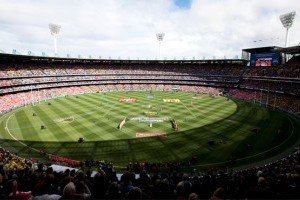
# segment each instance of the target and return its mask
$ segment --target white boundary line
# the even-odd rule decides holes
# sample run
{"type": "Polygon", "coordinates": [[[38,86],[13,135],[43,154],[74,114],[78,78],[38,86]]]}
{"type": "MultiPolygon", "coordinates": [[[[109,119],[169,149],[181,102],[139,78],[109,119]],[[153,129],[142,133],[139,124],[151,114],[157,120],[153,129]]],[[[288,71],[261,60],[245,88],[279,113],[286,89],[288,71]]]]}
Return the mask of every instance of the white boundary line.
{"type": "MultiPolygon", "coordinates": [[[[277,148],[285,143],[294,133],[294,125],[291,120],[289,116],[288,117],[288,118],[292,126],[292,132],[289,136],[289,137],[284,140],[283,142],[276,146],[272,148],[262,152],[258,153],[254,155],[248,156],[243,158],[235,159],[235,161],[239,161],[244,160],[250,158],[256,157],[257,156],[268,152],[273,150],[273,149],[277,148]]],[[[8,123],[10,119],[15,113],[12,113],[8,118],[6,121],[5,129],[14,140],[18,142],[24,146],[25,146],[35,151],[39,152],[39,150],[35,148],[31,147],[19,140],[12,134],[11,133],[8,128],[8,123]]],[[[199,165],[192,165],[195,167],[207,166],[214,165],[218,165],[228,163],[228,161],[224,161],[222,162],[210,163],[199,165]]],[[[105,117],[108,113],[114,106],[116,103],[115,104],[111,106],[107,112],[105,113],[103,117],[105,117]]],[[[191,112],[182,101],[181,103],[191,112]]],[[[49,154],[47,155],[52,155],[50,154],[49,154]]]]}
{"type": "Polygon", "coordinates": [[[14,140],[18,142],[24,146],[29,148],[37,152],[39,152],[39,150],[35,148],[29,146],[23,142],[19,140],[12,134],[8,128],[8,123],[11,117],[14,116],[15,113],[14,113],[10,115],[6,121],[5,129],[8,133],[14,140]]]}
{"type": "MultiPolygon", "coordinates": [[[[8,122],[9,122],[11,117],[15,115],[15,112],[13,112],[8,118],[6,121],[5,129],[8,133],[14,140],[18,142],[24,146],[29,148],[37,152],[39,152],[39,150],[35,148],[29,146],[23,142],[17,139],[10,131],[11,130],[15,130],[13,129],[9,129],[8,126],[8,122]]],[[[110,107],[109,107],[108,111],[101,117],[104,117],[115,107],[113,106],[117,103],[114,104],[110,107]]],[[[75,119],[75,117],[73,116],[72,115],[73,121],[71,121],[72,123],[75,119]]],[[[93,111],[88,114],[92,113],[97,112],[99,111],[93,111]]],[[[62,122],[58,122],[58,123],[62,123],[65,121],[60,121],[62,122]]],[[[84,116],[87,114],[82,115],[84,116]]],[[[50,155],[52,154],[47,154],[50,155]]]]}
{"type": "Polygon", "coordinates": [[[182,102],[184,101],[181,101],[181,103],[190,113],[194,118],[197,118],[197,116],[195,116],[193,112],[182,102]]]}
{"type": "MultiPolygon", "coordinates": [[[[101,112],[98,110],[89,112],[84,112],[81,114],[76,115],[72,116],[68,116],[64,118],[66,118],[73,117],[74,119],[73,121],[69,122],[70,123],[74,121],[76,119],[78,119],[82,118],[87,115],[91,115],[90,114],[101,112]]],[[[63,120],[61,120],[63,118],[59,118],[59,120],[60,120],[62,121],[57,121],[53,120],[53,121],[48,123],[47,126],[49,126],[53,124],[58,124],[62,123],[62,124],[66,122],[63,120]]],[[[39,125],[35,125],[35,124],[32,126],[16,128],[11,128],[8,130],[17,130],[29,128],[41,126],[39,125]]],[[[105,117],[114,106],[117,103],[114,104],[110,107],[109,107],[108,111],[101,117],[105,117]]]]}

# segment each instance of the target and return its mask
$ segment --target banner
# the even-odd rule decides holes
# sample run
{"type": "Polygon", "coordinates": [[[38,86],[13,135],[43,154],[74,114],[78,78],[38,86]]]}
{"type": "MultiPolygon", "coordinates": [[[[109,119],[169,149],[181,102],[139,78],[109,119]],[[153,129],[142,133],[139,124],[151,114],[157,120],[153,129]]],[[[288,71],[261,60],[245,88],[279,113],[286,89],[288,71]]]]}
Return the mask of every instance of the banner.
{"type": "Polygon", "coordinates": [[[180,99],[163,99],[163,103],[164,102],[176,103],[181,102],[180,99]]]}
{"type": "Polygon", "coordinates": [[[168,135],[165,133],[136,133],[136,137],[165,137],[168,135]]]}

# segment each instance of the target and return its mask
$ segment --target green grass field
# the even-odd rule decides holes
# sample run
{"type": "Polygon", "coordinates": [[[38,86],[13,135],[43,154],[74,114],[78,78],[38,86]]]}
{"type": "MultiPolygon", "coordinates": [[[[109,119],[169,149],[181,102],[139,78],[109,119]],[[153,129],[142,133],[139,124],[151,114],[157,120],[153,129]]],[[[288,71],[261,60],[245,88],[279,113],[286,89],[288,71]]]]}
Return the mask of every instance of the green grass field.
{"type": "Polygon", "coordinates": [[[117,92],[99,93],[62,97],[19,108],[1,117],[0,122],[1,146],[14,152],[23,157],[42,159],[38,151],[42,149],[49,154],[79,160],[84,160],[88,159],[113,161],[116,165],[125,166],[130,162],[185,162],[196,156],[195,167],[219,164],[224,164],[233,159],[238,166],[268,159],[290,150],[292,146],[298,143],[300,135],[300,124],[299,120],[288,114],[249,103],[220,97],[212,97],[208,95],[178,92],[154,92],[117,92]],[[151,134],[161,133],[168,134],[164,137],[149,137],[137,138],[136,133],[151,134]],[[120,102],[120,98],[136,98],[138,102],[120,102]],[[178,130],[172,129],[172,118],[177,122],[178,130]],[[127,119],[123,127],[118,130],[118,126],[125,118],[127,119]],[[178,98],[181,102],[164,102],[163,98],[173,101],[178,98]],[[79,143],[77,140],[81,137],[85,138],[85,142],[79,143]],[[150,121],[159,120],[163,118],[161,122],[150,121]],[[40,128],[45,125],[45,129],[40,128]]]}

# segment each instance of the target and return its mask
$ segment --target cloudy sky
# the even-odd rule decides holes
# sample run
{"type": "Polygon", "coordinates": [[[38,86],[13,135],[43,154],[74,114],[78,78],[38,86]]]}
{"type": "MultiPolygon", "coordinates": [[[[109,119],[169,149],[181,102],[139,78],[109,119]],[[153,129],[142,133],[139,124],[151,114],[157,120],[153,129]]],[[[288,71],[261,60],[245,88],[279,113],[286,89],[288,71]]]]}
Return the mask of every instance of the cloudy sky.
{"type": "Polygon", "coordinates": [[[54,56],[54,42],[49,30],[49,23],[58,24],[62,26],[57,42],[59,56],[64,57],[68,54],[72,57],[87,57],[100,58],[143,59],[159,59],[159,44],[155,33],[165,33],[161,46],[161,59],[184,59],[223,58],[232,58],[241,55],[241,49],[262,46],[284,46],[285,31],[279,19],[279,15],[293,11],[297,12],[293,26],[290,30],[289,45],[297,45],[300,41],[300,8],[298,0],[0,0],[0,51],[10,53],[15,49],[22,54],[27,54],[29,50],[36,55],[41,55],[43,51],[50,56],[54,56]]]}

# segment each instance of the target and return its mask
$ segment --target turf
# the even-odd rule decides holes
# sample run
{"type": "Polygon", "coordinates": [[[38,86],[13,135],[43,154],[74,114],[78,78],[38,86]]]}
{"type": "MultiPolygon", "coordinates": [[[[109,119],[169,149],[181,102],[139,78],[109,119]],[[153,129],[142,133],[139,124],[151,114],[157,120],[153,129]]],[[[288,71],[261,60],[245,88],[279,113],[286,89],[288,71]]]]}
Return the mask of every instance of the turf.
{"type": "Polygon", "coordinates": [[[234,100],[219,96],[215,97],[203,94],[176,92],[155,92],[118,92],[96,93],[56,98],[17,109],[5,115],[0,119],[1,145],[25,157],[36,157],[40,159],[41,155],[36,152],[42,149],[51,154],[78,160],[92,159],[97,160],[109,160],[120,166],[125,166],[130,162],[186,162],[193,158],[194,166],[204,166],[214,163],[227,163],[233,160],[240,164],[245,164],[275,156],[296,144],[299,138],[300,124],[299,120],[285,113],[259,106],[251,103],[234,100]],[[167,137],[136,138],[136,133],[166,133],[167,137]],[[165,117],[169,120],[155,123],[134,121],[138,116],[146,119],[165,117]],[[136,98],[138,102],[120,102],[120,98],[136,98]],[[121,129],[116,128],[125,117],[129,119],[121,129]],[[178,130],[172,129],[171,119],[175,119],[178,125],[178,130]],[[181,102],[164,102],[163,99],[179,99],[181,102]],[[79,137],[85,138],[85,142],[77,143],[79,137]],[[157,115],[149,116],[149,111],[157,115]],[[40,128],[45,125],[45,129],[40,128]]]}

